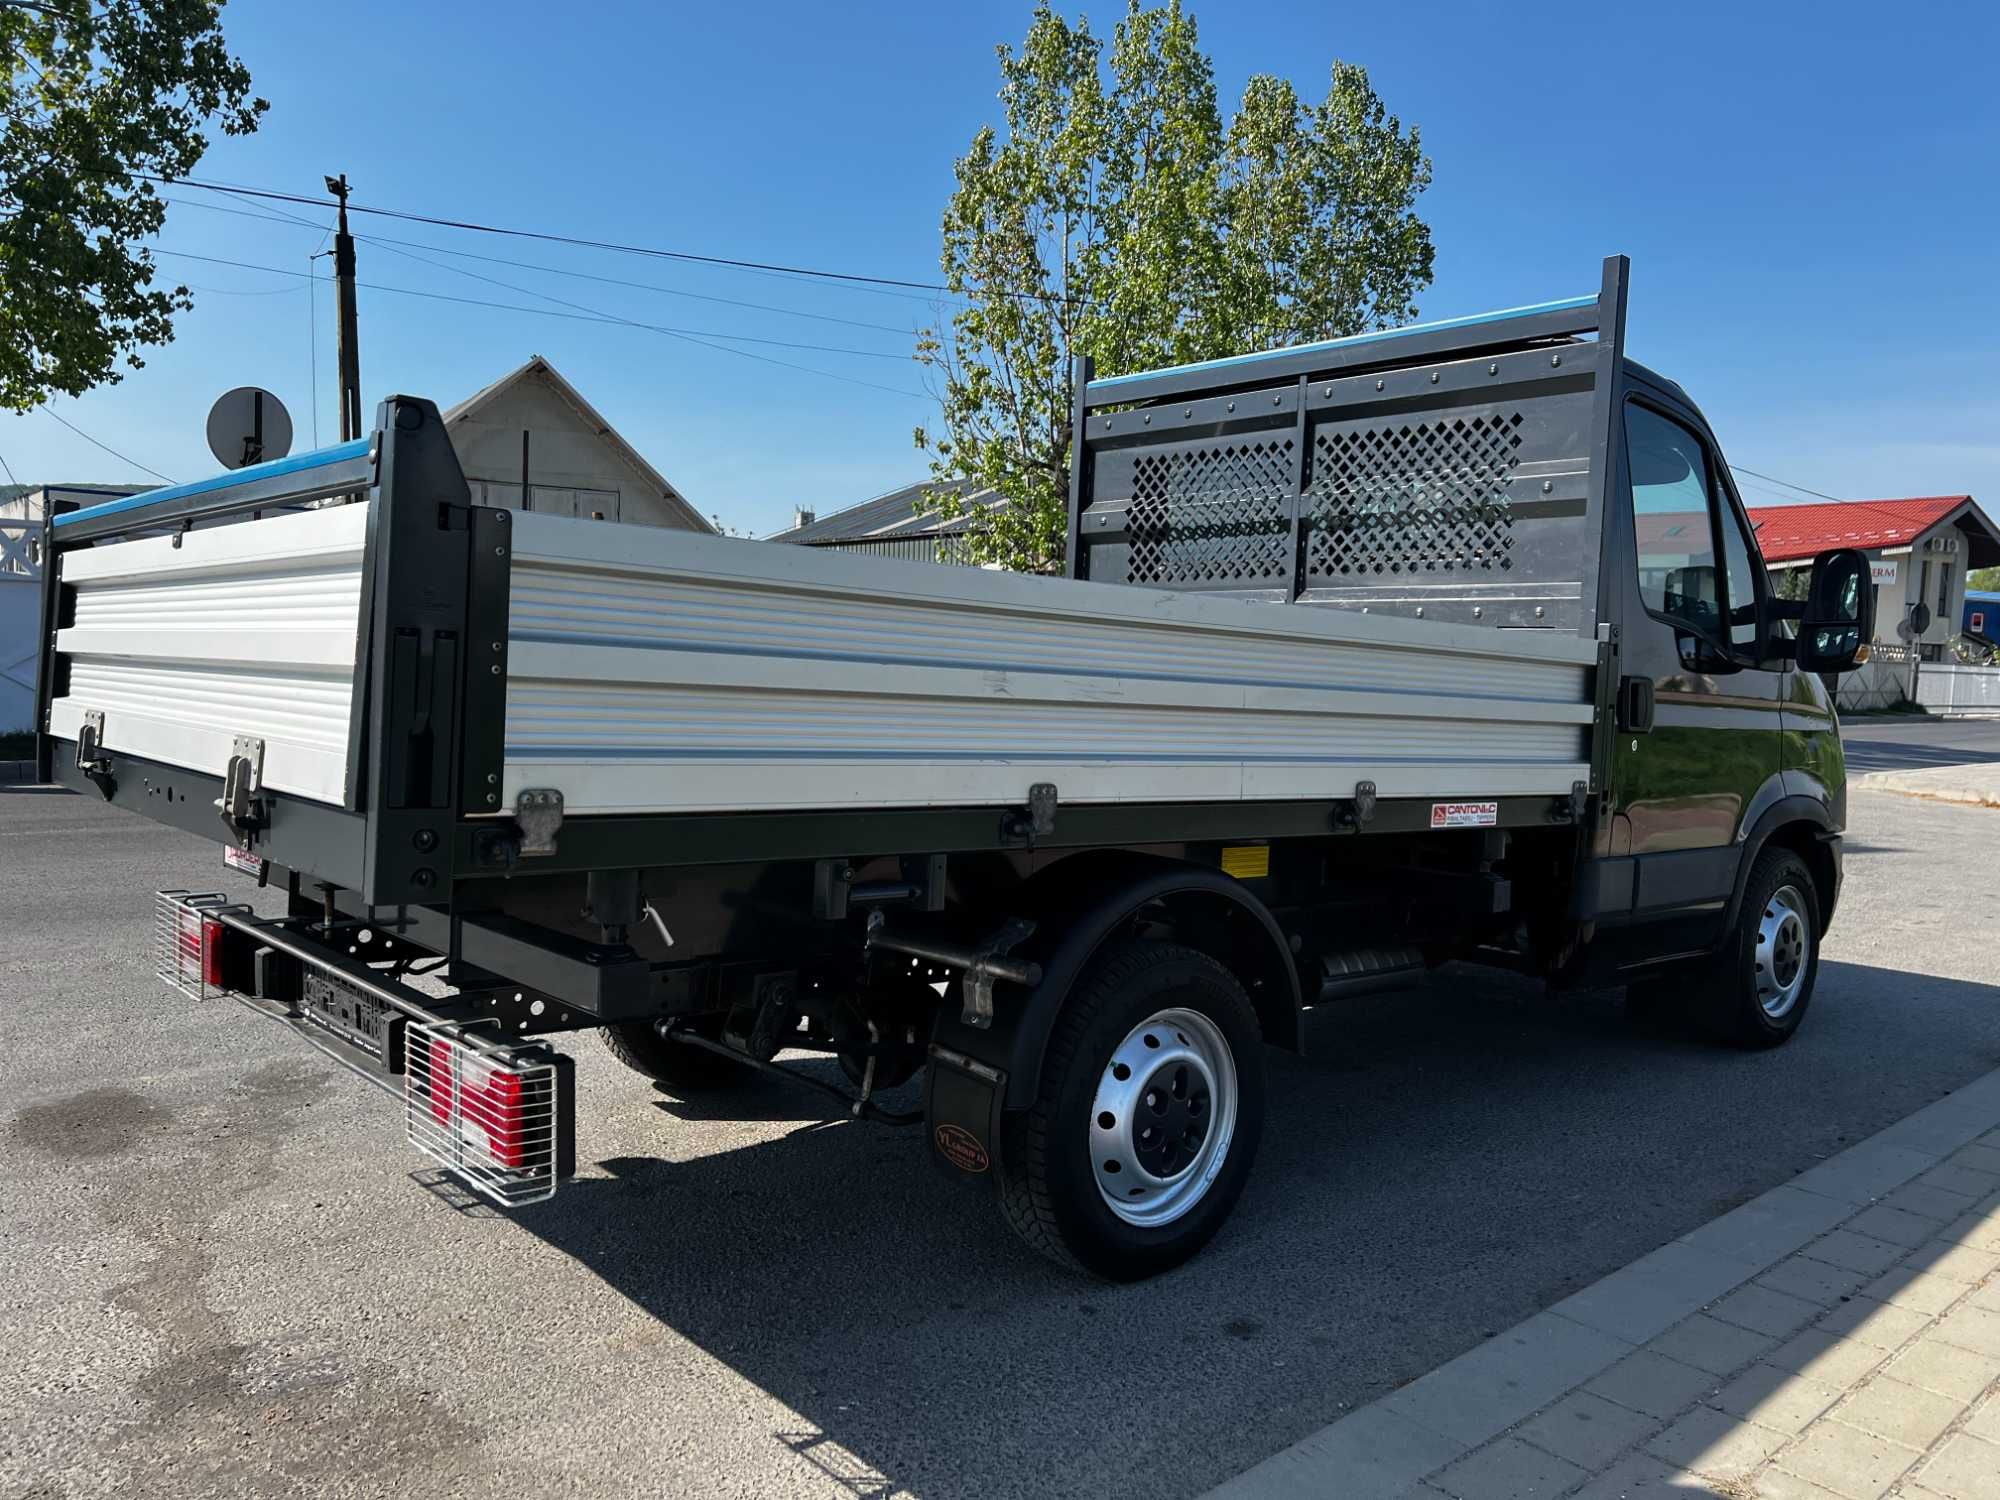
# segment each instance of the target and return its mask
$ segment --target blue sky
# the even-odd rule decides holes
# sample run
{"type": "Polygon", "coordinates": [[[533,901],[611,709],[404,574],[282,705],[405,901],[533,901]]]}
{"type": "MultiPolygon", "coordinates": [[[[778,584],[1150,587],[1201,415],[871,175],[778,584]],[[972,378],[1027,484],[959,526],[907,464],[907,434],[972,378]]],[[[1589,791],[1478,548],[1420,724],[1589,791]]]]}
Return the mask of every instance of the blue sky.
{"type": "MultiPolygon", "coordinates": [[[[1321,5],[1210,4],[1194,6],[1226,102],[1253,72],[1282,71],[1317,98],[1333,57],[1364,63],[1390,109],[1421,126],[1437,179],[1421,204],[1438,244],[1436,283],[1419,301],[1427,319],[1594,290],[1603,254],[1632,255],[1631,349],[1696,395],[1734,462],[1842,497],[1964,492],[2000,502],[2000,97],[1992,83],[2000,7],[1965,5],[1321,5]]],[[[1025,32],[1027,5],[991,3],[738,6],[351,3],[334,12],[284,0],[234,0],[227,27],[273,109],[256,137],[217,142],[199,171],[219,181],[315,193],[325,172],[347,171],[358,202],[665,248],[927,281],[937,276],[938,220],[956,155],[997,110],[994,44],[1025,32]]],[[[514,304],[552,305],[446,268],[453,265],[626,319],[892,356],[738,346],[892,390],[844,383],[639,330],[362,291],[363,402],[403,390],[451,403],[536,352],[550,358],[703,511],[760,534],[788,522],[794,504],[829,511],[924,474],[909,434],[931,412],[907,352],[925,300],[358,218],[357,232],[437,249],[359,248],[362,282],[514,304]],[[640,290],[443,256],[468,251],[672,289],[640,290]]],[[[178,480],[213,471],[201,430],[212,397],[243,382],[276,390],[311,443],[310,307],[317,297],[319,438],[333,440],[331,293],[279,275],[163,256],[162,273],[197,288],[177,340],[120,383],[54,409],[112,446],[178,480]]],[[[177,251],[302,271],[323,230],[177,204],[160,243],[177,251]]],[[[38,412],[0,418],[0,451],[21,481],[144,479],[38,412]]],[[[1752,505],[1786,493],[1745,480],[1752,505]]],[[[1107,33],[1116,7],[1087,11],[1107,33]]]]}

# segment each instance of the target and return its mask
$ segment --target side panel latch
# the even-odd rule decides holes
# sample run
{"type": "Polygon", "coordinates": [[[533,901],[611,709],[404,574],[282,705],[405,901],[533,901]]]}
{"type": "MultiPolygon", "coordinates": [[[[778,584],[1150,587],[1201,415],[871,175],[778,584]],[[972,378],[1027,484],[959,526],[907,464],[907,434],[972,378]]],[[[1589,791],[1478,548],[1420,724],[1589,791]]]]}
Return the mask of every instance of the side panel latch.
{"type": "Polygon", "coordinates": [[[563,820],[564,799],[561,790],[550,788],[522,789],[517,798],[515,817],[521,833],[518,853],[524,857],[553,855],[556,850],[556,838],[563,820]]]}
{"type": "Polygon", "coordinates": [[[1025,810],[1009,813],[1003,823],[1003,837],[1024,840],[1030,850],[1034,849],[1036,840],[1054,834],[1059,787],[1053,782],[1040,782],[1030,785],[1025,810]]]}
{"type": "Polygon", "coordinates": [[[104,774],[110,771],[110,757],[103,747],[104,713],[100,710],[85,710],[78,732],[76,751],[77,768],[87,774],[104,774]]]}
{"type": "Polygon", "coordinates": [[[260,737],[235,736],[225,774],[223,795],[217,802],[219,814],[243,847],[247,848],[250,833],[265,823],[263,806],[260,795],[266,743],[260,737]]]}

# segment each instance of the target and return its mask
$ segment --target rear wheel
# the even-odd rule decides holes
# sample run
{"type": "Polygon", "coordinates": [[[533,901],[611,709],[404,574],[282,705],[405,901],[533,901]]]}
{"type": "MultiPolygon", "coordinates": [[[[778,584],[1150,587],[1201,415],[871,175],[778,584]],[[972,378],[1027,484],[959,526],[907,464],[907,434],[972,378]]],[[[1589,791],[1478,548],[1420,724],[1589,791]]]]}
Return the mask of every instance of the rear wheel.
{"type": "Polygon", "coordinates": [[[1260,1135],[1264,1103],[1261,1037],[1253,1007],[1239,982],[1215,960],[1196,950],[1167,943],[1131,943],[1102,956],[1072,993],[1051,1038],[1033,1108],[1010,1122],[1002,1157],[1002,1198],[1009,1221],[1030,1245],[1064,1264],[1114,1281],[1140,1280],[1182,1263],[1214,1236],[1242,1191],[1260,1135]]]}
{"type": "MultiPolygon", "coordinates": [[[[696,1092],[743,1085],[758,1077],[755,1069],[699,1047],[662,1037],[651,1020],[613,1024],[599,1031],[607,1050],[630,1069],[678,1091],[696,1092]]],[[[720,1018],[712,1023],[719,1034],[720,1018]]]]}

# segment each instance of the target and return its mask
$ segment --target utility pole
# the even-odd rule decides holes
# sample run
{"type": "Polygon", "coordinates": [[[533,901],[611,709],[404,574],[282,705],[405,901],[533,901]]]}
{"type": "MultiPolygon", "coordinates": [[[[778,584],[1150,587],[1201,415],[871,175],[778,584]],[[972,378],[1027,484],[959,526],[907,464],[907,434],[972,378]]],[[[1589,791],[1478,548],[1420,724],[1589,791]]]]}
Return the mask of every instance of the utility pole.
{"type": "Polygon", "coordinates": [[[337,311],[338,396],[341,440],[345,442],[363,436],[359,376],[357,314],[355,292],[356,249],[348,227],[347,204],[350,186],[344,174],[325,177],[326,188],[338,199],[339,207],[334,247],[337,311]]]}

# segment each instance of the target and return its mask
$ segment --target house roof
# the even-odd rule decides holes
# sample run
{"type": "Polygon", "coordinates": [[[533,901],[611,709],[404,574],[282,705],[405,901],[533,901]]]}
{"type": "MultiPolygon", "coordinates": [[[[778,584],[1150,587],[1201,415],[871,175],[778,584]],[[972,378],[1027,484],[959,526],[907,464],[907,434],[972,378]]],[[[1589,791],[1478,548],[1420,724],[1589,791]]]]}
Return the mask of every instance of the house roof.
{"type": "Polygon", "coordinates": [[[1749,510],[1750,519],[1757,529],[1758,545],[1767,563],[1779,563],[1804,559],[1831,548],[1853,547],[1868,551],[1907,546],[1932,528],[1947,521],[1969,519],[1993,549],[2000,550],[2000,532],[1967,494],[1940,496],[1757,507],[1749,510]]]}
{"type": "Polygon", "coordinates": [[[949,535],[969,530],[980,512],[1002,502],[991,488],[975,488],[970,480],[943,481],[925,480],[908,484],[816,519],[806,525],[774,533],[767,540],[804,545],[832,545],[898,537],[949,535]],[[939,492],[956,494],[969,508],[966,514],[951,518],[922,514],[914,507],[923,494],[939,492]]]}
{"type": "Polygon", "coordinates": [[[566,378],[538,353],[522,365],[442,413],[447,428],[474,416],[506,391],[528,379],[540,376],[598,436],[606,440],[649,486],[656,488],[688,529],[711,533],[716,529],[637,450],[618,433],[566,378]]]}

